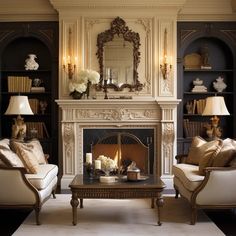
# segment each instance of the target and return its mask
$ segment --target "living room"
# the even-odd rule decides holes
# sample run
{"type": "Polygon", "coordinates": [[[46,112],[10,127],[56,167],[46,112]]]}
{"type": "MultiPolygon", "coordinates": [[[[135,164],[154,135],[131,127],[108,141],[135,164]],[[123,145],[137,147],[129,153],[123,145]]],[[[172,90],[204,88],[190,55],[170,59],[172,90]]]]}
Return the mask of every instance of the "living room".
{"type": "Polygon", "coordinates": [[[6,115],[10,97],[14,95],[28,95],[31,105],[36,103],[33,116],[22,113],[27,127],[26,134],[33,137],[35,130],[45,153],[49,154],[49,163],[58,166],[58,180],[57,191],[70,191],[69,186],[75,176],[83,174],[86,154],[90,153],[98,135],[100,140],[112,132],[127,132],[139,139],[148,147],[148,173],[160,176],[165,186],[164,193],[174,193],[173,167],[177,162],[175,155],[187,153],[194,135],[210,139],[205,132],[201,135],[195,125],[210,121],[210,116],[202,116],[197,109],[193,109],[194,102],[216,94],[223,96],[230,115],[220,115],[221,134],[217,137],[234,139],[236,135],[235,96],[235,60],[236,0],[202,0],[198,1],[190,0],[145,0],[129,0],[123,1],[105,0],[101,1],[91,0],[21,0],[2,0],[0,4],[0,35],[1,95],[1,138],[11,138],[13,116],[6,115]],[[99,81],[93,81],[78,95],[75,82],[87,70],[99,73],[99,81]],[[18,80],[19,76],[24,82],[31,78],[33,91],[9,90],[8,80],[18,80]],[[192,94],[193,84],[198,77],[209,90],[192,94]],[[217,93],[212,86],[221,75],[226,85],[225,91],[217,93]],[[38,65],[37,69],[27,70],[26,60],[32,56],[38,65]],[[121,47],[109,54],[108,49],[114,39],[116,47],[122,38],[121,47]],[[207,61],[200,65],[203,57],[200,51],[207,44],[207,61]],[[125,56],[127,51],[123,49],[127,47],[131,48],[131,68],[126,66],[130,63],[125,56]],[[125,64],[126,69],[118,71],[112,63],[119,59],[119,67],[125,64]],[[194,133],[186,134],[190,129],[194,129],[194,133]],[[120,59],[117,51],[122,51],[120,59]],[[186,105],[192,109],[189,113],[186,105]],[[216,65],[221,69],[215,69],[216,65]]]}

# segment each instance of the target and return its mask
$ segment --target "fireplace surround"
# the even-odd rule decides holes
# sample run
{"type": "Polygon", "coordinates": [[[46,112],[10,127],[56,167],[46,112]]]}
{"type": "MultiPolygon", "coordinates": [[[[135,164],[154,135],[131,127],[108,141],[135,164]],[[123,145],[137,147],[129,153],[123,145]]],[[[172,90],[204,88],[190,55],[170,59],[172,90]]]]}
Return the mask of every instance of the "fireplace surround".
{"type": "Polygon", "coordinates": [[[176,146],[175,134],[176,130],[176,107],[179,102],[178,100],[160,101],[156,101],[155,99],[143,100],[118,99],[116,100],[58,100],[56,101],[61,109],[61,134],[62,132],[61,142],[62,164],[63,168],[61,182],[61,189],[67,189],[70,183],[76,174],[83,174],[83,170],[84,156],[87,151],[84,147],[84,131],[88,129],[96,129],[100,130],[115,129],[121,130],[142,129],[149,129],[153,130],[153,155],[154,161],[153,172],[161,177],[167,186],[167,188],[172,188],[172,166],[174,162],[174,158],[176,146]]]}

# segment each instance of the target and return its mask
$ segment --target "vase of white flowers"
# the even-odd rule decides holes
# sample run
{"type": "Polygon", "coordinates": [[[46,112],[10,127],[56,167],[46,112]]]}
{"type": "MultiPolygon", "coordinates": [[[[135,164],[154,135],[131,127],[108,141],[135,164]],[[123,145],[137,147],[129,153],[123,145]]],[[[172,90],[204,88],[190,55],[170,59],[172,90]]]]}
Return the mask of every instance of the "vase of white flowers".
{"type": "Polygon", "coordinates": [[[115,170],[117,167],[117,165],[115,161],[109,157],[102,155],[98,155],[100,156],[96,159],[101,161],[101,168],[103,172],[104,172],[106,176],[109,176],[111,171],[115,170]]]}
{"type": "Polygon", "coordinates": [[[100,74],[97,72],[93,70],[81,70],[78,74],[78,76],[74,79],[70,80],[69,84],[69,88],[70,94],[74,99],[81,99],[84,94],[86,94],[88,99],[89,95],[89,92],[91,84],[96,84],[98,83],[100,78],[100,74]]]}

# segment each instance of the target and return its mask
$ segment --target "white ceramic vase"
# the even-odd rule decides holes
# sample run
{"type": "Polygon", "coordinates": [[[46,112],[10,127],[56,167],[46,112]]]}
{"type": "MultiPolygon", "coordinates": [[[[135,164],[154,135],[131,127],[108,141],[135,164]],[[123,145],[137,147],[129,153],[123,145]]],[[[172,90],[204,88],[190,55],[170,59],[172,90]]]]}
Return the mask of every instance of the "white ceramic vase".
{"type": "Polygon", "coordinates": [[[37,70],[39,68],[39,64],[34,60],[38,57],[34,54],[30,54],[28,55],[29,59],[28,57],[25,61],[26,62],[25,67],[26,70],[37,70]]]}

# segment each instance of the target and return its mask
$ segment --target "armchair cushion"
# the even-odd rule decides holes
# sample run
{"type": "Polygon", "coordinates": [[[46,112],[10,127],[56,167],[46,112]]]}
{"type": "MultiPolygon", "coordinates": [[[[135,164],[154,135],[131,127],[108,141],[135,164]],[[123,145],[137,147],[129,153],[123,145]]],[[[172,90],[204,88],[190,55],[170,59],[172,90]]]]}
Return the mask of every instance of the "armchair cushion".
{"type": "Polygon", "coordinates": [[[192,192],[193,191],[201,184],[203,179],[204,179],[204,176],[200,175],[199,176],[198,167],[199,166],[187,164],[177,164],[175,165],[174,165],[172,170],[174,175],[185,187],[187,189],[192,192]]]}
{"type": "Polygon", "coordinates": [[[193,138],[192,141],[189,151],[188,156],[186,160],[186,163],[189,164],[199,165],[200,155],[199,156],[199,151],[201,151],[201,148],[200,148],[202,145],[207,143],[206,141],[199,136],[197,136],[193,138]]]}
{"type": "Polygon", "coordinates": [[[222,148],[222,140],[216,140],[208,142],[207,143],[202,145],[199,150],[198,155],[200,155],[199,168],[199,174],[201,175],[205,175],[204,168],[212,166],[212,164],[215,158],[220,152],[222,148]]]}
{"type": "Polygon", "coordinates": [[[58,171],[58,167],[56,165],[50,164],[44,164],[39,166],[37,174],[27,174],[25,175],[26,177],[33,186],[39,190],[45,189],[52,181],[57,175],[58,171]]]}
{"type": "Polygon", "coordinates": [[[24,167],[24,165],[23,163],[16,153],[13,152],[10,148],[10,144],[9,139],[3,139],[1,140],[0,141],[0,157],[1,161],[6,165],[4,166],[11,167],[24,167]]]}
{"type": "Polygon", "coordinates": [[[24,164],[25,168],[26,168],[28,173],[36,174],[38,172],[39,168],[39,164],[35,155],[32,150],[32,147],[26,143],[20,142],[13,140],[11,140],[11,146],[16,153],[20,158],[24,164]]]}
{"type": "Polygon", "coordinates": [[[226,138],[228,139],[223,140],[223,145],[221,150],[219,154],[214,158],[212,166],[215,167],[224,167],[228,165],[235,156],[236,158],[236,141],[232,140],[234,139],[226,138]]]}

